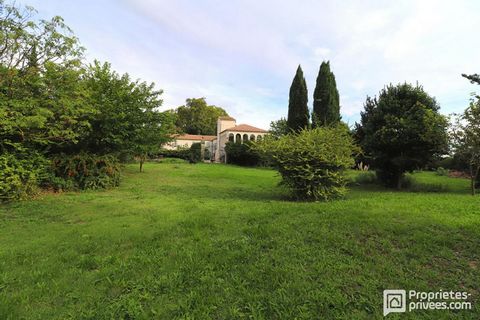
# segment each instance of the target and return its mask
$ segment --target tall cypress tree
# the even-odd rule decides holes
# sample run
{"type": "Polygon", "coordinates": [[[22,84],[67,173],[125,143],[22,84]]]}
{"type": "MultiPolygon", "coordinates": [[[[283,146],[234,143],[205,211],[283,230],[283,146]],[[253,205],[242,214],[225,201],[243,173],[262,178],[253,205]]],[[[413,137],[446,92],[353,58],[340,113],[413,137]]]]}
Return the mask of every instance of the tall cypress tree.
{"type": "Polygon", "coordinates": [[[297,69],[296,74],[290,87],[289,100],[288,115],[287,124],[290,129],[297,132],[303,129],[308,127],[309,123],[308,98],[308,93],[305,79],[300,64],[297,69]]]}
{"type": "Polygon", "coordinates": [[[335,76],[331,71],[329,61],[325,62],[322,62],[316,82],[316,85],[313,97],[313,108],[312,121],[314,127],[323,126],[337,123],[341,120],[340,113],[339,94],[336,85],[335,76]]]}

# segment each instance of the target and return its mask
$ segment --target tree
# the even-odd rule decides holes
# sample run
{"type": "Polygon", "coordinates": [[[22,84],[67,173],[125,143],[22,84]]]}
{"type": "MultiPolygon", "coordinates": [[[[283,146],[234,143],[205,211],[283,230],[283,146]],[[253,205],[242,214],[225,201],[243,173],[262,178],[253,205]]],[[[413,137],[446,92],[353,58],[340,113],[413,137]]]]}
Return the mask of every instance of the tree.
{"type": "Polygon", "coordinates": [[[457,116],[455,123],[453,125],[452,136],[453,148],[456,156],[465,159],[468,164],[471,183],[471,194],[475,196],[476,183],[480,169],[480,101],[477,97],[471,100],[470,105],[462,114],[457,116]]]}
{"type": "Polygon", "coordinates": [[[147,160],[149,154],[156,153],[160,150],[160,146],[171,140],[171,134],[175,131],[174,118],[171,112],[159,112],[153,105],[142,108],[142,113],[139,113],[140,119],[138,119],[138,125],[133,138],[131,151],[139,160],[139,171],[142,172],[144,162],[147,160]]]}
{"type": "Polygon", "coordinates": [[[297,132],[308,127],[309,125],[308,95],[307,86],[300,64],[297,69],[296,74],[293,80],[290,88],[289,97],[288,115],[287,122],[289,129],[297,132]]]}
{"type": "Polygon", "coordinates": [[[186,104],[177,108],[175,111],[177,117],[176,122],[179,131],[190,134],[205,135],[216,135],[217,125],[217,121],[220,116],[228,116],[227,112],[222,108],[212,105],[208,105],[205,98],[191,98],[186,100],[186,104]]]}
{"type": "Polygon", "coordinates": [[[273,121],[270,123],[270,127],[269,132],[273,137],[278,138],[289,133],[290,131],[287,121],[285,118],[280,118],[279,120],[273,121]]]}
{"type": "Polygon", "coordinates": [[[387,186],[400,188],[402,178],[405,172],[420,168],[426,164],[434,157],[445,153],[447,149],[447,119],[438,113],[439,107],[435,99],[431,97],[419,86],[414,87],[406,83],[395,86],[391,85],[380,91],[378,99],[367,98],[365,109],[361,114],[361,121],[357,128],[356,136],[361,139],[360,143],[365,153],[373,160],[373,164],[376,169],[378,178],[387,186]]]}
{"type": "Polygon", "coordinates": [[[96,61],[88,67],[85,79],[89,93],[90,103],[95,106],[96,113],[88,118],[91,128],[90,132],[84,136],[79,146],[81,150],[103,154],[118,154],[122,152],[132,152],[146,155],[140,150],[144,147],[148,150],[150,145],[155,144],[159,145],[160,141],[165,139],[168,133],[164,131],[163,121],[171,121],[167,114],[161,115],[158,109],[162,104],[161,94],[163,90],[156,90],[153,83],[149,84],[138,80],[133,81],[128,74],[120,75],[111,69],[110,64],[96,61]]]}
{"type": "Polygon", "coordinates": [[[81,135],[90,128],[84,117],[93,112],[92,107],[86,101],[87,94],[82,79],[83,72],[81,62],[83,49],[76,38],[60,17],[55,17],[48,21],[35,19],[35,10],[29,7],[20,7],[0,1],[0,152],[15,152],[19,150],[35,149],[43,153],[51,153],[76,143],[81,135]]]}
{"type": "Polygon", "coordinates": [[[313,104],[312,123],[313,127],[324,126],[338,123],[341,118],[340,113],[339,94],[337,88],[334,74],[330,70],[330,65],[328,61],[322,63],[320,67],[316,82],[316,85],[313,97],[313,104]]]}

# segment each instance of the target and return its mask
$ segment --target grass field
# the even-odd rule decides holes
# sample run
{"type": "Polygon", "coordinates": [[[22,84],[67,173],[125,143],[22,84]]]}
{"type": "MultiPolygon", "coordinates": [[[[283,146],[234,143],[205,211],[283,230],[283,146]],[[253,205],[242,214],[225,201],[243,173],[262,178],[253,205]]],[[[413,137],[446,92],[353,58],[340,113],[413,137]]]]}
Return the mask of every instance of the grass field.
{"type": "Polygon", "coordinates": [[[222,165],[170,163],[147,163],[144,173],[137,173],[137,166],[126,167],[121,187],[106,191],[42,195],[39,199],[0,206],[0,319],[176,319],[363,319],[382,318],[383,289],[394,288],[430,291],[447,290],[466,291],[472,294],[473,311],[419,311],[388,315],[392,319],[480,319],[479,285],[480,281],[480,196],[474,198],[468,194],[468,180],[436,176],[433,172],[414,174],[418,182],[445,185],[446,191],[438,193],[412,192],[391,192],[375,186],[353,186],[346,199],[327,203],[297,203],[284,200],[284,191],[276,186],[279,180],[274,171],[263,169],[251,169],[222,165]]]}

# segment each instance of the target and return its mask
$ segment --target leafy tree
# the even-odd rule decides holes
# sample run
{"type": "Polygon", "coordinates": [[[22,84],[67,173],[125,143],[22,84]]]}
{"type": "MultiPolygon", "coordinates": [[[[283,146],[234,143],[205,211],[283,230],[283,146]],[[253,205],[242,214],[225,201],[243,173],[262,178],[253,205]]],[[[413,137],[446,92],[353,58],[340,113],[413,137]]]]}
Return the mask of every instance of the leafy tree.
{"type": "Polygon", "coordinates": [[[143,165],[149,155],[157,153],[160,149],[160,146],[171,140],[171,134],[175,131],[174,118],[172,113],[168,112],[160,112],[151,107],[146,106],[139,115],[138,124],[132,143],[132,153],[139,158],[139,171],[142,172],[143,165]]]}
{"type": "Polygon", "coordinates": [[[83,71],[80,67],[83,49],[60,17],[54,17],[50,21],[34,19],[35,10],[29,7],[20,7],[0,2],[0,152],[15,152],[21,149],[32,148],[47,154],[77,142],[79,138],[90,126],[83,118],[94,110],[85,102],[86,92],[81,80],[83,71]]]}
{"type": "Polygon", "coordinates": [[[290,88],[287,124],[290,129],[296,132],[300,131],[303,129],[308,128],[309,124],[308,96],[307,86],[300,64],[297,69],[296,74],[293,80],[290,88]]]}
{"type": "Polygon", "coordinates": [[[461,115],[457,116],[456,121],[453,126],[452,134],[454,151],[456,156],[466,160],[468,164],[471,183],[471,194],[475,196],[476,183],[480,169],[480,100],[476,98],[471,100],[470,106],[461,115]]]}
{"type": "Polygon", "coordinates": [[[127,151],[135,154],[141,159],[140,163],[141,167],[147,154],[159,148],[160,144],[166,142],[173,131],[173,121],[172,116],[169,112],[161,113],[158,109],[162,103],[161,97],[162,91],[154,89],[154,84],[131,80],[128,74],[120,75],[112,70],[109,63],[101,64],[96,60],[88,69],[85,79],[90,95],[90,102],[94,105],[96,113],[88,119],[91,126],[90,133],[84,136],[80,146],[82,150],[104,154],[112,153],[116,154],[127,151]]]}
{"type": "Polygon", "coordinates": [[[208,135],[216,135],[218,117],[223,116],[228,116],[227,112],[222,108],[212,105],[208,105],[205,98],[191,98],[186,100],[186,104],[177,108],[175,111],[177,117],[176,122],[179,131],[189,134],[208,135]]]}
{"type": "Polygon", "coordinates": [[[319,71],[316,82],[316,85],[313,97],[313,104],[312,123],[313,127],[323,126],[338,123],[341,118],[340,113],[339,94],[336,85],[335,75],[331,71],[329,62],[322,62],[319,71]]]}
{"type": "Polygon", "coordinates": [[[289,133],[290,131],[286,118],[282,118],[276,121],[272,121],[270,124],[270,128],[269,132],[273,137],[278,138],[289,133]]]}
{"type": "Polygon", "coordinates": [[[446,152],[447,146],[447,136],[446,132],[447,120],[438,113],[439,107],[435,99],[428,95],[421,86],[414,86],[405,83],[395,86],[391,85],[380,91],[378,99],[367,98],[365,109],[361,114],[361,121],[357,128],[357,136],[361,139],[360,143],[364,151],[371,158],[376,169],[378,178],[387,186],[400,188],[402,178],[405,172],[420,168],[426,164],[435,156],[446,152]]]}

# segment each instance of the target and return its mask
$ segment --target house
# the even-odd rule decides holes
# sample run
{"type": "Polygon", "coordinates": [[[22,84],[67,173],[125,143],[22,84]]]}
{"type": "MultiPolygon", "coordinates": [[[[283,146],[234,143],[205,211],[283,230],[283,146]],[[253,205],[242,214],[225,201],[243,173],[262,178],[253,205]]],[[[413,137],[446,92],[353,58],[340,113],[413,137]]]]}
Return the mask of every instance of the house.
{"type": "Polygon", "coordinates": [[[188,148],[194,143],[203,143],[205,148],[209,150],[213,160],[216,162],[226,162],[225,144],[229,141],[241,143],[248,141],[258,141],[269,132],[263,129],[257,128],[253,126],[245,124],[241,124],[237,125],[235,119],[229,116],[223,116],[218,118],[217,123],[217,136],[203,135],[193,135],[189,134],[175,135],[174,140],[163,147],[167,149],[188,148]]]}

